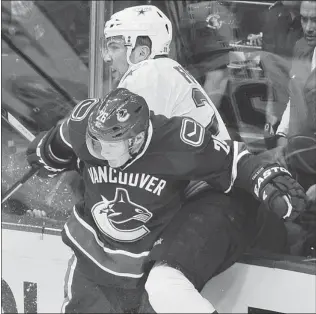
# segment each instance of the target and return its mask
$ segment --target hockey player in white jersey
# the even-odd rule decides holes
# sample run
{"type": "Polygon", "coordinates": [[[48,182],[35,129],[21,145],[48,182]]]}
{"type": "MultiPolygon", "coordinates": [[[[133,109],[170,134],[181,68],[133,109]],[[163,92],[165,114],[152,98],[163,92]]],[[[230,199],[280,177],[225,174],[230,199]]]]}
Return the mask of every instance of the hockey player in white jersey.
{"type": "Polygon", "coordinates": [[[207,128],[211,128],[214,134],[218,135],[221,139],[229,139],[229,134],[218,111],[197,80],[177,62],[168,57],[172,35],[172,24],[165,14],[155,6],[147,5],[127,8],[114,14],[105,25],[102,49],[103,59],[110,65],[114,81],[118,82],[118,87],[123,87],[145,98],[151,110],[158,114],[162,114],[169,118],[173,116],[188,116],[194,119],[207,128]]]}

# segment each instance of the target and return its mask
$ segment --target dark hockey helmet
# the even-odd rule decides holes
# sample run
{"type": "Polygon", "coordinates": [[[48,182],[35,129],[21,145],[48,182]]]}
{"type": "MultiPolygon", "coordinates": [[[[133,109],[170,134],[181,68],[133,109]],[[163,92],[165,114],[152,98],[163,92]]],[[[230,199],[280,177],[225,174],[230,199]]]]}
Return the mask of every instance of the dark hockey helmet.
{"type": "Polygon", "coordinates": [[[147,130],[149,123],[149,108],[144,98],[136,94],[135,94],[124,88],[119,88],[110,92],[105,99],[101,101],[90,115],[88,121],[87,136],[108,142],[116,142],[133,138],[141,132],[147,130]]]}

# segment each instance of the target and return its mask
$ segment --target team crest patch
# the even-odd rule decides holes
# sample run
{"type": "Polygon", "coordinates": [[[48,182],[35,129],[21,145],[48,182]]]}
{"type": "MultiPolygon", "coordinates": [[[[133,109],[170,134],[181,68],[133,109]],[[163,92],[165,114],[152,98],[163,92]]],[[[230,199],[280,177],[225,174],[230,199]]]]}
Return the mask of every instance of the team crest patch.
{"type": "Polygon", "coordinates": [[[204,140],[205,130],[203,126],[195,121],[191,119],[184,118],[182,122],[182,125],[180,135],[181,140],[185,143],[196,147],[201,146],[204,140]]]}
{"type": "Polygon", "coordinates": [[[207,17],[206,21],[208,29],[209,28],[217,30],[221,28],[223,23],[223,22],[218,14],[211,14],[207,17]]]}
{"type": "Polygon", "coordinates": [[[93,218],[99,229],[102,232],[107,236],[114,240],[122,242],[133,242],[139,240],[151,232],[145,225],[153,216],[151,212],[142,206],[131,201],[128,191],[122,188],[117,188],[115,195],[113,200],[108,200],[101,194],[102,200],[94,205],[91,211],[93,218]]]}
{"type": "Polygon", "coordinates": [[[117,115],[117,120],[120,122],[125,122],[129,119],[130,115],[127,111],[126,109],[119,109],[119,111],[118,109],[116,113],[117,115]]]}

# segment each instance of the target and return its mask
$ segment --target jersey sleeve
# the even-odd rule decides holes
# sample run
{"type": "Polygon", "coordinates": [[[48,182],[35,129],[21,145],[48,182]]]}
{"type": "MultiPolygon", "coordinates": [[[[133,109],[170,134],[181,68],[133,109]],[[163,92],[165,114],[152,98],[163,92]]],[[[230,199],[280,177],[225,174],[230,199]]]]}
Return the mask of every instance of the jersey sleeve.
{"type": "Polygon", "coordinates": [[[227,193],[231,190],[237,179],[237,185],[249,191],[250,185],[248,184],[251,173],[260,167],[258,160],[252,158],[253,155],[247,150],[244,143],[229,140],[224,141],[215,136],[200,124],[192,119],[176,117],[170,120],[170,130],[163,136],[165,141],[164,157],[169,166],[167,171],[167,175],[178,177],[187,180],[198,180],[205,181],[213,187],[227,193]],[[247,160],[246,164],[243,160],[247,160]]]}
{"type": "Polygon", "coordinates": [[[223,140],[230,139],[230,137],[226,127],[216,107],[202,87],[188,71],[178,64],[174,64],[172,67],[172,72],[170,75],[175,83],[172,92],[176,94],[177,96],[172,107],[172,111],[171,116],[186,116],[195,120],[205,127],[211,130],[212,134],[216,135],[223,140]]]}
{"type": "Polygon", "coordinates": [[[67,156],[74,154],[69,135],[69,122],[70,118],[66,118],[63,122],[56,126],[55,134],[53,138],[52,139],[52,144],[51,142],[52,149],[55,153],[57,155],[61,157],[67,158],[67,156]]]}
{"type": "Polygon", "coordinates": [[[85,157],[88,153],[82,156],[81,155],[82,151],[86,147],[85,142],[85,132],[88,118],[92,108],[100,102],[100,99],[93,99],[86,99],[78,103],[69,116],[66,118],[51,131],[50,140],[50,150],[53,155],[56,159],[67,160],[72,160],[71,165],[73,169],[78,169],[81,157],[85,157]]]}
{"type": "Polygon", "coordinates": [[[177,106],[173,108],[172,116],[186,116],[191,118],[197,121],[206,128],[211,130],[212,134],[216,135],[223,140],[230,139],[227,129],[214,104],[213,103],[202,89],[203,88],[197,87],[187,86],[186,91],[182,95],[177,106]]]}
{"type": "Polygon", "coordinates": [[[74,168],[73,161],[76,157],[74,152],[70,143],[68,129],[68,123],[69,119],[63,119],[65,120],[58,124],[55,128],[51,130],[46,138],[46,145],[49,151],[49,155],[53,162],[59,162],[69,164],[70,168],[74,168]]]}
{"type": "Polygon", "coordinates": [[[69,148],[64,142],[61,137],[61,133],[63,133],[63,126],[64,122],[52,128],[48,131],[40,133],[32,142],[28,148],[27,155],[36,155],[36,162],[41,166],[45,168],[48,172],[56,174],[66,171],[72,170],[76,169],[76,157],[72,149],[69,148]]]}

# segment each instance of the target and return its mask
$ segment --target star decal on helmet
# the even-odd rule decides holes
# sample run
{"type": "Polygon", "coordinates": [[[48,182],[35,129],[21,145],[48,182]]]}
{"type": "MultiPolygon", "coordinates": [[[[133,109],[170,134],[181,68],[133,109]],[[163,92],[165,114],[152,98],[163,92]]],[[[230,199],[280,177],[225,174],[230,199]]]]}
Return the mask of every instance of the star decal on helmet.
{"type": "Polygon", "coordinates": [[[144,14],[143,15],[145,14],[145,10],[144,9],[140,9],[142,10],[139,10],[138,15],[144,14]]]}
{"type": "Polygon", "coordinates": [[[136,11],[137,13],[138,11],[138,15],[145,15],[146,12],[151,11],[151,8],[150,7],[142,6],[144,7],[140,7],[135,9],[136,11]]]}

